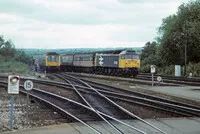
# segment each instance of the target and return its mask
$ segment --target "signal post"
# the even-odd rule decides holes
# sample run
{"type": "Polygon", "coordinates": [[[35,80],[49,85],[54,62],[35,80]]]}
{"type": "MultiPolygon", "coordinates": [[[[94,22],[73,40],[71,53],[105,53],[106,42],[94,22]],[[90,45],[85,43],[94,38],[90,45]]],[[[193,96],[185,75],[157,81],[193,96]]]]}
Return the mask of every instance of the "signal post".
{"type": "Polygon", "coordinates": [[[8,75],[8,94],[12,95],[11,96],[10,105],[11,103],[10,112],[10,129],[14,128],[13,127],[13,123],[14,111],[14,95],[20,94],[19,93],[19,83],[20,79],[19,75],[11,74],[12,75],[8,75]]]}
{"type": "Polygon", "coordinates": [[[152,80],[152,86],[154,86],[154,73],[156,72],[155,67],[155,65],[151,65],[150,69],[151,67],[152,80]]]}
{"type": "Polygon", "coordinates": [[[29,93],[28,93],[31,89],[32,91],[33,86],[33,82],[29,80],[26,80],[24,83],[24,88],[27,92],[27,102],[26,109],[27,111],[26,112],[27,124],[29,124],[29,117],[28,119],[29,113],[29,93]]]}

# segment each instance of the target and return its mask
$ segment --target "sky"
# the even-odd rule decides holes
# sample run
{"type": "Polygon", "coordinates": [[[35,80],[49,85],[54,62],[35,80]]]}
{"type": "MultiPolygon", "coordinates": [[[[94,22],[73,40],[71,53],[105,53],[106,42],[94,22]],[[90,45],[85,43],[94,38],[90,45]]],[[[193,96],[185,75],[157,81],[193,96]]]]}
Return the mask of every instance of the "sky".
{"type": "Polygon", "coordinates": [[[188,2],[190,0],[0,0],[0,35],[3,35],[5,39],[11,39],[14,43],[16,48],[37,48],[41,49],[64,48],[82,48],[117,47],[143,47],[147,41],[153,41],[157,34],[157,28],[162,24],[162,19],[177,12],[178,6],[182,3],[188,2]]]}

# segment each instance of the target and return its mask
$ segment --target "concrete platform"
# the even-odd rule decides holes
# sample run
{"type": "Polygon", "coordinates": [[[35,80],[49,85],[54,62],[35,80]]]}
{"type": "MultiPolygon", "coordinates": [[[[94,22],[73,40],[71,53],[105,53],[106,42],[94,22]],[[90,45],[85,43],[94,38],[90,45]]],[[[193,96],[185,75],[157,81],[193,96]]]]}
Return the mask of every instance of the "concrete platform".
{"type": "MultiPolygon", "coordinates": [[[[200,118],[180,118],[176,119],[161,119],[157,120],[151,119],[153,120],[146,120],[157,127],[158,127],[164,131],[168,134],[200,134],[200,118]]],[[[51,126],[24,130],[3,133],[6,134],[95,134],[95,132],[87,127],[80,123],[70,123],[68,124],[64,124],[51,126]]],[[[135,120],[126,120],[124,121],[139,129],[149,134],[158,134],[162,133],[154,129],[139,121],[135,120]]],[[[114,129],[109,126],[104,122],[89,122],[90,125],[100,131],[101,133],[106,134],[115,134],[117,133],[114,129]]],[[[140,134],[134,130],[123,125],[113,121],[112,123],[124,133],[126,134],[130,134],[134,133],[135,134],[140,134]]]]}
{"type": "Polygon", "coordinates": [[[154,91],[163,93],[171,95],[180,97],[189,99],[197,101],[200,101],[200,87],[191,86],[175,87],[169,86],[168,88],[167,86],[163,87],[159,86],[161,87],[155,87],[157,86],[153,87],[145,88],[145,89],[154,91]]]}

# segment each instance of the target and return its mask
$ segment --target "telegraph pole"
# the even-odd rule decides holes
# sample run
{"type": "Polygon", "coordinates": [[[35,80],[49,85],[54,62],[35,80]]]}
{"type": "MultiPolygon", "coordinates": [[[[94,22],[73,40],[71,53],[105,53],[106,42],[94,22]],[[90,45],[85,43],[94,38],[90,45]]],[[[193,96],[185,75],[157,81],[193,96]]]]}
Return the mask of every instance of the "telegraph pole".
{"type": "Polygon", "coordinates": [[[186,33],[186,37],[185,50],[185,65],[184,74],[186,77],[186,70],[187,66],[186,68],[187,64],[187,31],[186,33]]]}
{"type": "Polygon", "coordinates": [[[185,39],[186,37],[185,46],[185,57],[184,55],[185,59],[185,65],[184,74],[186,77],[186,70],[187,66],[186,68],[187,64],[187,45],[188,41],[186,40],[188,40],[187,29],[187,21],[188,17],[187,19],[188,16],[186,12],[185,28],[185,39]]]}

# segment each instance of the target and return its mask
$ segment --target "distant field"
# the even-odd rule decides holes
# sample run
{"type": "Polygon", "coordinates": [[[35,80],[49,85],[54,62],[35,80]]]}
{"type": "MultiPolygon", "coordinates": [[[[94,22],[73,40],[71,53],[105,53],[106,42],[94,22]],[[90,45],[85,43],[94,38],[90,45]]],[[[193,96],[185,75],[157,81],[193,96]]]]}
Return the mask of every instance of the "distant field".
{"type": "Polygon", "coordinates": [[[60,54],[67,54],[82,53],[88,53],[98,51],[114,50],[122,49],[135,50],[136,50],[137,53],[140,54],[142,50],[142,48],[140,47],[137,47],[133,48],[78,48],[62,49],[17,49],[19,50],[23,50],[26,54],[31,56],[32,55],[44,54],[48,52],[56,52],[60,54]]]}

